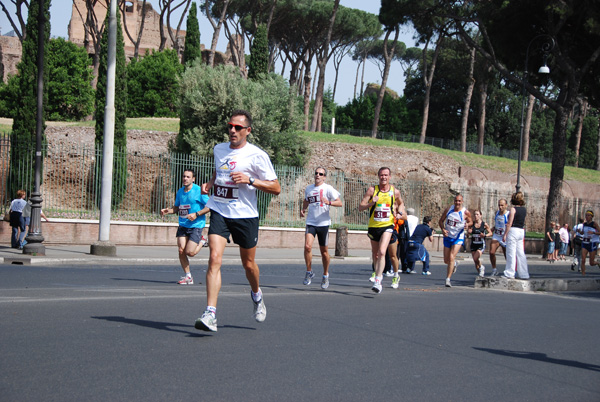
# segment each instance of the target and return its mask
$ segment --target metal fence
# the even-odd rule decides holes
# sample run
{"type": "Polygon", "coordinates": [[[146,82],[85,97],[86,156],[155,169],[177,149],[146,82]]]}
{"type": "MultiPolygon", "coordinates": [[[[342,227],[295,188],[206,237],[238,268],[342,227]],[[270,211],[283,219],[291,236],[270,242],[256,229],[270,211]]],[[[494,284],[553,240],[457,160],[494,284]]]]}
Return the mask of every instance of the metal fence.
{"type": "MultiPolygon", "coordinates": [[[[425,137],[425,144],[440,148],[457,151],[461,151],[461,141],[457,140],[431,137],[425,137]]],[[[420,136],[416,135],[395,133],[391,132],[378,131],[376,138],[388,140],[416,143],[420,143],[420,136]]],[[[518,150],[510,150],[484,144],[483,155],[502,157],[509,159],[518,160],[518,150]]],[[[372,131],[368,130],[357,129],[335,128],[335,134],[344,134],[361,137],[371,137],[372,131]]],[[[528,161],[550,163],[552,159],[546,157],[529,153],[528,157],[528,161]]],[[[479,144],[475,142],[466,142],[466,152],[479,154],[479,144]]],[[[326,127],[321,130],[326,133],[330,133],[332,131],[326,127]]]]}
{"type": "MultiPolygon", "coordinates": [[[[125,190],[120,202],[113,198],[112,220],[137,221],[176,222],[176,218],[172,215],[164,218],[159,217],[159,209],[173,205],[176,191],[181,185],[183,169],[192,168],[196,173],[196,183],[203,183],[211,178],[214,167],[212,158],[172,153],[155,155],[117,152],[114,159],[126,161],[127,181],[125,190]]],[[[44,158],[41,191],[43,199],[42,207],[47,215],[54,218],[99,219],[98,199],[99,195],[98,175],[102,152],[101,148],[79,144],[75,146],[56,143],[42,146],[44,158]]],[[[510,186],[501,190],[446,183],[437,184],[411,180],[391,181],[400,190],[406,206],[414,208],[417,216],[432,216],[436,222],[444,208],[451,204],[455,194],[462,193],[465,198],[465,205],[470,209],[480,209],[486,222],[492,221],[498,198],[510,198],[512,190],[510,186]]],[[[314,180],[313,167],[309,169],[281,166],[274,167],[283,190],[278,197],[259,192],[259,208],[262,225],[281,227],[303,227],[306,221],[299,216],[304,190],[314,180]]],[[[326,181],[341,193],[343,208],[331,208],[332,227],[343,225],[353,229],[365,229],[368,221],[368,211],[358,212],[358,206],[368,187],[378,182],[374,174],[346,176],[342,171],[330,171],[326,181]]],[[[26,172],[33,169],[33,143],[22,149],[31,157],[20,164],[10,163],[11,145],[8,136],[0,136],[0,212],[6,212],[14,195],[8,193],[13,177],[22,177],[18,184],[30,194],[33,186],[26,172]]],[[[528,201],[528,231],[543,231],[547,193],[533,191],[526,194],[528,201]]],[[[569,198],[562,198],[560,223],[573,223],[585,208],[600,209],[600,201],[569,198]]]]}

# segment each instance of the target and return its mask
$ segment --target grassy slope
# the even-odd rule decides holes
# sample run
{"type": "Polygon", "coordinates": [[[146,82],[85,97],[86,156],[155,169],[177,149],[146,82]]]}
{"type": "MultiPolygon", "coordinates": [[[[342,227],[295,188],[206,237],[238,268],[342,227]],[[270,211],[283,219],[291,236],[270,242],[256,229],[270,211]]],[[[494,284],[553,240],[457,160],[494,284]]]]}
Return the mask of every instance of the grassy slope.
{"type": "MultiPolygon", "coordinates": [[[[462,165],[511,173],[517,171],[517,161],[505,158],[479,155],[471,153],[464,153],[457,151],[453,151],[416,143],[410,143],[387,140],[382,140],[365,137],[358,137],[347,135],[334,135],[323,133],[317,133],[303,132],[302,135],[310,141],[320,142],[339,142],[372,145],[391,146],[395,146],[407,149],[414,149],[435,152],[445,155],[452,158],[462,165]]],[[[589,183],[600,183],[600,172],[595,170],[576,168],[567,166],[565,169],[565,180],[571,180],[589,183]]],[[[531,162],[522,162],[521,170],[522,174],[541,177],[550,177],[551,169],[551,163],[531,162]]]]}

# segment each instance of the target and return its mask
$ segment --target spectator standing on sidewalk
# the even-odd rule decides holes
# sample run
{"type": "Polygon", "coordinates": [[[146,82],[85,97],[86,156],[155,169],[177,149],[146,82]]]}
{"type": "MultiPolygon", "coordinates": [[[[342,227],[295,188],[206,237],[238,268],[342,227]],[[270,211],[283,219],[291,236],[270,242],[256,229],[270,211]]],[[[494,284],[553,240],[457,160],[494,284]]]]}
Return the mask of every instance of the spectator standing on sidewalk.
{"type": "Polygon", "coordinates": [[[175,202],[173,207],[161,209],[160,213],[162,217],[167,214],[178,214],[179,218],[179,226],[176,234],[180,264],[185,274],[177,283],[181,285],[190,285],[194,283],[192,275],[191,276],[189,257],[194,257],[199,252],[206,242],[202,232],[206,223],[206,213],[210,212],[206,207],[209,197],[201,192],[201,188],[195,184],[195,176],[194,171],[190,169],[186,169],[183,173],[182,180],[183,185],[176,194],[175,202]]]}
{"type": "Polygon", "coordinates": [[[566,260],[566,257],[569,244],[569,226],[566,222],[559,230],[560,242],[560,246],[559,255],[561,260],[566,260]]]}
{"type": "MultiPolygon", "coordinates": [[[[28,234],[30,225],[31,213],[32,202],[29,200],[24,208],[22,213],[22,217],[24,224],[27,229],[26,231],[28,234]]],[[[21,232],[19,239],[20,248],[22,248],[28,243],[25,239],[25,232],[21,232]]],[[[40,208],[40,215],[47,223],[49,220],[40,208]]]]}
{"type": "Polygon", "coordinates": [[[26,192],[21,189],[17,191],[16,197],[11,203],[9,212],[10,222],[10,226],[12,227],[11,236],[11,248],[21,248],[21,243],[20,239],[25,233],[25,223],[22,216],[23,211],[27,203],[25,200],[26,196],[26,192]]]}
{"type": "Polygon", "coordinates": [[[511,202],[512,206],[510,210],[508,223],[506,232],[503,239],[507,245],[506,267],[503,274],[504,278],[513,279],[516,275],[521,279],[529,279],[529,274],[526,256],[524,251],[525,225],[525,220],[527,213],[523,192],[517,192],[512,195],[511,202]]]}
{"type": "Polygon", "coordinates": [[[221,266],[225,247],[230,236],[239,247],[242,264],[251,289],[250,295],[253,303],[254,317],[257,322],[264,322],[267,312],[260,287],[260,271],[255,259],[259,230],[259,214],[257,204],[257,189],[276,196],[280,193],[281,187],[268,154],[246,140],[252,129],[252,119],[250,114],[243,110],[235,110],[232,114],[227,126],[230,142],[218,144],[214,147],[215,170],[210,182],[202,184],[202,192],[208,194],[212,188],[213,194],[207,204],[211,212],[209,232],[208,231],[210,254],[206,277],[207,307],[201,317],[196,320],[195,329],[210,331],[217,331],[216,307],[221,285],[221,266]]]}
{"type": "Polygon", "coordinates": [[[307,270],[305,276],[304,285],[310,285],[314,276],[312,269],[312,249],[315,237],[317,237],[323,265],[323,275],[321,283],[321,288],[326,290],[329,286],[329,274],[330,256],[328,251],[329,229],[331,222],[329,211],[331,206],[338,207],[342,207],[342,202],[340,198],[340,193],[330,185],[325,182],[327,175],[327,170],[322,167],[315,168],[314,179],[314,184],[310,184],[305,190],[305,195],[302,202],[302,207],[300,213],[300,217],[306,217],[306,223],[304,253],[304,257],[307,270]]]}
{"type": "Polygon", "coordinates": [[[555,262],[554,261],[555,242],[554,239],[554,230],[555,224],[552,220],[548,229],[546,233],[546,239],[548,244],[547,253],[547,261],[551,263],[555,262]]]}

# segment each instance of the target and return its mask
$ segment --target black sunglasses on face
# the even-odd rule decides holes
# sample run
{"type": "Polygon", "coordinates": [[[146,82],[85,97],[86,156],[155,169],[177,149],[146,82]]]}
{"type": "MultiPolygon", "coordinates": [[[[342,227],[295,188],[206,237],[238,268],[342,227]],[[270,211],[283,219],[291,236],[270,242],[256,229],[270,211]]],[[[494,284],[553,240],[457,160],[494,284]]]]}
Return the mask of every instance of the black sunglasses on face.
{"type": "Polygon", "coordinates": [[[324,176],[325,176],[325,173],[319,172],[315,172],[315,175],[324,176]]]}
{"type": "Polygon", "coordinates": [[[227,129],[230,130],[233,128],[236,130],[234,131],[241,131],[242,129],[246,129],[250,127],[251,126],[244,126],[236,124],[230,123],[227,124],[227,129]]]}

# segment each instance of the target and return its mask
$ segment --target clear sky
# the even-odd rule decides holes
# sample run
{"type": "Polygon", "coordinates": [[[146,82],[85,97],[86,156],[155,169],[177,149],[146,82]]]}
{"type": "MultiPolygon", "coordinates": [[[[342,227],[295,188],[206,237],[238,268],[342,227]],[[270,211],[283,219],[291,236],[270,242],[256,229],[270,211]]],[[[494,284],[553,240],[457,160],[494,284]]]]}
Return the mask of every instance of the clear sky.
{"type": "MultiPolygon", "coordinates": [[[[351,60],[351,56],[347,56],[340,68],[340,74],[336,91],[336,103],[343,106],[354,97],[354,84],[356,75],[357,63],[351,60]]],[[[72,0],[51,0],[51,35],[67,38],[67,27],[71,16],[72,0]]],[[[359,9],[378,15],[381,1],[373,0],[341,0],[340,4],[346,7],[359,9]]],[[[404,88],[404,73],[398,62],[392,65],[387,87],[401,94],[404,88]]],[[[204,15],[199,15],[199,20],[202,44],[209,47],[213,31],[211,25],[204,15]]],[[[381,74],[377,66],[371,62],[367,62],[365,73],[365,83],[381,83],[381,74]]],[[[0,11],[0,29],[3,34],[12,30],[9,22],[4,13],[0,11]]],[[[327,67],[326,87],[333,87],[334,74],[335,72],[332,63],[327,67]]],[[[401,35],[400,40],[404,41],[407,47],[411,47],[415,45],[410,32],[406,29],[401,35]]],[[[217,47],[221,51],[225,51],[226,43],[225,39],[222,34],[217,47]]],[[[158,0],[149,0],[152,4],[158,11],[158,0]]],[[[9,10],[14,12],[14,5],[6,4],[9,10]]],[[[290,77],[289,72],[285,72],[286,78],[290,77]]],[[[202,0],[196,0],[197,5],[202,0]]]]}

